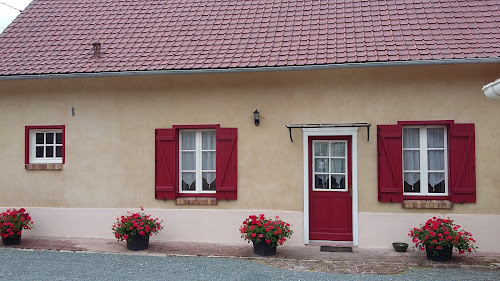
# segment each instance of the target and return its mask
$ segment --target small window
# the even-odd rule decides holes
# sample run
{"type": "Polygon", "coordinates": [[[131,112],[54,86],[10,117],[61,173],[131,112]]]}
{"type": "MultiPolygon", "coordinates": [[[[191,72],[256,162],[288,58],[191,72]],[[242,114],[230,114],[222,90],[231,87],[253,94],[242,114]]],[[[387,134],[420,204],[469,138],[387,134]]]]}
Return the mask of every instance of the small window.
{"type": "Polygon", "coordinates": [[[180,175],[179,177],[180,181],[180,193],[216,193],[216,131],[208,130],[180,130],[180,155],[179,159],[180,175]]]}
{"type": "Polygon", "coordinates": [[[438,126],[426,126],[424,127],[403,127],[403,133],[402,137],[403,145],[403,195],[419,195],[444,196],[448,195],[447,173],[447,134],[446,127],[438,126]]]}
{"type": "Polygon", "coordinates": [[[64,164],[64,126],[26,126],[26,150],[27,154],[25,160],[26,164],[64,164]]]}

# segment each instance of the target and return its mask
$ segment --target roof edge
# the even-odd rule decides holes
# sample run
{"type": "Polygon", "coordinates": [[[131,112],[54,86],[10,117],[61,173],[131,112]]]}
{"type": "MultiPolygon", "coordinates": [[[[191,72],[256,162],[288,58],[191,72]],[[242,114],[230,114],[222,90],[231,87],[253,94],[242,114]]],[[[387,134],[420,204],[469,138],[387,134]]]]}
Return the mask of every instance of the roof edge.
{"type": "Polygon", "coordinates": [[[316,65],[290,66],[259,67],[249,68],[229,68],[207,69],[197,69],[187,70],[183,69],[173,70],[157,70],[135,71],[101,72],[65,73],[32,74],[18,75],[0,76],[0,80],[13,80],[36,79],[63,78],[78,78],[101,77],[139,76],[142,75],[161,75],[184,74],[201,74],[224,73],[257,72],[280,71],[318,70],[323,69],[351,68],[362,67],[400,66],[444,65],[449,64],[463,64],[486,63],[500,63],[500,57],[496,58],[476,58],[454,59],[432,60],[406,61],[373,62],[357,63],[332,64],[316,65]]]}

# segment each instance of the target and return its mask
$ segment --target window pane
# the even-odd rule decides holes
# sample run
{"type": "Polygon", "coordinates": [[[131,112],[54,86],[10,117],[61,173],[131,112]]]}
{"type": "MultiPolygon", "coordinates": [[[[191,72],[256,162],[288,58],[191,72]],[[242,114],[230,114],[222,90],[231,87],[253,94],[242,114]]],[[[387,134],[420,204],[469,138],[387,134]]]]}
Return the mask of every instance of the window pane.
{"type": "Polygon", "coordinates": [[[196,168],[196,161],[195,152],[182,152],[182,170],[195,170],[196,168]]]}
{"type": "Polygon", "coordinates": [[[428,192],[431,193],[445,193],[445,173],[443,172],[441,173],[428,173],[428,182],[429,180],[428,187],[428,192]]]}
{"type": "Polygon", "coordinates": [[[331,162],[331,168],[330,172],[333,173],[345,173],[345,158],[343,159],[332,159],[331,162]]]}
{"type": "Polygon", "coordinates": [[[214,132],[202,132],[202,149],[205,150],[215,150],[216,148],[216,133],[214,132]]]}
{"type": "Polygon", "coordinates": [[[207,191],[215,191],[216,189],[216,174],[213,172],[206,172],[202,173],[202,182],[203,180],[202,190],[207,191]]]}
{"type": "Polygon", "coordinates": [[[315,142],[314,145],[314,155],[317,156],[328,156],[328,143],[322,142],[315,142]]]}
{"type": "Polygon", "coordinates": [[[330,144],[330,155],[332,156],[341,157],[345,157],[345,147],[346,143],[344,142],[334,142],[330,144]]]}
{"type": "Polygon", "coordinates": [[[36,144],[44,144],[44,133],[36,133],[36,144]]]}
{"type": "Polygon", "coordinates": [[[444,151],[440,150],[435,150],[433,151],[428,151],[428,169],[431,170],[443,170],[445,169],[444,160],[444,151]]]}
{"type": "Polygon", "coordinates": [[[53,144],[54,142],[54,133],[48,133],[44,134],[46,135],[46,144],[53,144]]]}
{"type": "Polygon", "coordinates": [[[195,150],[195,139],[196,133],[194,132],[182,132],[181,143],[181,149],[184,150],[195,150]]]}
{"type": "Polygon", "coordinates": [[[318,189],[329,189],[328,182],[328,175],[315,175],[315,188],[318,189]]]}
{"type": "Polygon", "coordinates": [[[327,173],[329,168],[329,159],[319,158],[321,159],[315,159],[315,172],[323,173],[327,173]]]}
{"type": "Polygon", "coordinates": [[[44,147],[42,146],[36,146],[36,158],[43,158],[44,156],[44,147]]]}
{"type": "Polygon", "coordinates": [[[419,193],[420,191],[420,173],[406,172],[404,174],[404,192],[412,192],[419,193]]]}
{"type": "Polygon", "coordinates": [[[62,146],[56,146],[56,157],[62,157],[62,146]]]}
{"type": "Polygon", "coordinates": [[[51,157],[55,156],[53,154],[53,147],[51,146],[47,146],[46,149],[46,157],[51,157]]]}
{"type": "Polygon", "coordinates": [[[331,188],[334,189],[344,189],[345,187],[345,175],[332,175],[331,178],[331,188]]]}
{"type": "Polygon", "coordinates": [[[419,129],[417,128],[403,128],[403,148],[419,148],[419,129]]]}
{"type": "Polygon", "coordinates": [[[420,168],[420,151],[403,151],[403,169],[406,170],[419,170],[420,168]]]}
{"type": "Polygon", "coordinates": [[[185,172],[183,173],[182,174],[182,190],[185,191],[194,191],[195,189],[196,184],[195,177],[195,173],[185,172]]]}
{"type": "Polygon", "coordinates": [[[202,170],[215,170],[216,168],[216,152],[202,152],[202,170]]]}
{"type": "Polygon", "coordinates": [[[444,128],[428,128],[427,131],[428,148],[444,148],[444,128]]]}
{"type": "Polygon", "coordinates": [[[62,144],[62,133],[56,133],[56,144],[62,144]]]}

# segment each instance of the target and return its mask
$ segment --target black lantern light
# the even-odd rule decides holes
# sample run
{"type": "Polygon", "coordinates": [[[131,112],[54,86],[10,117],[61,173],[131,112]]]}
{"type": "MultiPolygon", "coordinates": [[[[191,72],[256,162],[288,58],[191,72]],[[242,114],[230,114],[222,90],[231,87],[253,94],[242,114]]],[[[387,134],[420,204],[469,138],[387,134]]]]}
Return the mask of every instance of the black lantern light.
{"type": "Polygon", "coordinates": [[[259,111],[257,109],[253,112],[254,118],[255,126],[258,126],[260,123],[259,115],[259,111]]]}

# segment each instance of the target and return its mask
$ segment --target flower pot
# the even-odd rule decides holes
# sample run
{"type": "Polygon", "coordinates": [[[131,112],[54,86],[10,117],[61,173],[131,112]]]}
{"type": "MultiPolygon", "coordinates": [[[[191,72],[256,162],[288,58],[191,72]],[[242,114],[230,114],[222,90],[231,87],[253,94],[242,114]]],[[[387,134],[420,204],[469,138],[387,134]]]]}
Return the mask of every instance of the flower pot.
{"type": "Polygon", "coordinates": [[[426,246],[426,249],[427,259],[434,261],[441,262],[445,262],[451,260],[452,253],[453,247],[449,247],[443,246],[442,249],[438,250],[433,249],[429,249],[429,246],[426,246]]]}
{"type": "Polygon", "coordinates": [[[21,239],[21,235],[13,235],[15,236],[10,236],[6,238],[2,237],[2,244],[5,245],[16,245],[20,244],[21,239]]]}
{"type": "Polygon", "coordinates": [[[131,250],[136,251],[147,249],[148,249],[149,240],[149,236],[147,235],[145,236],[136,235],[132,236],[129,236],[127,240],[127,249],[131,250]]]}
{"type": "Polygon", "coordinates": [[[397,253],[398,252],[405,252],[407,250],[408,246],[408,244],[406,243],[400,242],[396,242],[391,244],[393,245],[393,246],[397,253]]]}
{"type": "Polygon", "coordinates": [[[261,241],[259,242],[253,242],[254,250],[254,254],[261,256],[267,256],[276,255],[276,246],[271,246],[267,243],[265,241],[261,241]]]}

